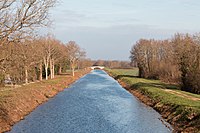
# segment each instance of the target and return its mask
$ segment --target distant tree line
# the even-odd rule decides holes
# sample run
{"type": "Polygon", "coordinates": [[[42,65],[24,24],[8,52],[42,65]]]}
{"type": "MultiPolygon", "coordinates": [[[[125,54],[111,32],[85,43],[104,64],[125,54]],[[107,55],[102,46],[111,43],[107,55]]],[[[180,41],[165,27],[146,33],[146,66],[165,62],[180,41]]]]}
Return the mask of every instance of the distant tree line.
{"type": "Polygon", "coordinates": [[[49,25],[51,21],[49,19],[49,12],[50,8],[54,7],[57,0],[1,0],[0,3],[0,85],[4,84],[6,80],[11,81],[18,84],[21,83],[27,83],[31,81],[46,79],[50,78],[54,78],[55,74],[59,74],[66,71],[66,69],[71,68],[74,76],[74,71],[76,67],[82,68],[84,64],[86,67],[88,64],[83,62],[87,62],[85,58],[86,53],[79,46],[76,42],[70,41],[66,44],[61,42],[51,35],[42,36],[36,36],[35,32],[38,28],[49,25]]]}
{"type": "Polygon", "coordinates": [[[108,68],[132,68],[130,62],[129,61],[125,61],[111,60],[96,60],[98,61],[93,61],[93,65],[96,66],[104,66],[108,68]]]}
{"type": "Polygon", "coordinates": [[[199,83],[200,75],[200,35],[180,34],[176,34],[170,39],[166,40],[144,39],[140,39],[132,48],[130,52],[132,56],[130,56],[132,63],[135,63],[139,69],[139,77],[145,78],[160,79],[167,81],[172,82],[180,83],[182,90],[199,94],[200,92],[200,81],[199,83]]]}

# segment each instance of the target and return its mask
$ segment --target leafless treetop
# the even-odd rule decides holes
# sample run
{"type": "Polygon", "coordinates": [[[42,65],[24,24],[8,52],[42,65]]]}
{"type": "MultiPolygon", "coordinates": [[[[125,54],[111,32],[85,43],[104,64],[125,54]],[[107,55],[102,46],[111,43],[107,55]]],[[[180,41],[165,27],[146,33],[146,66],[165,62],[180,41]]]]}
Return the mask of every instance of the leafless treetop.
{"type": "Polygon", "coordinates": [[[56,1],[57,0],[0,0],[0,39],[1,41],[6,38],[6,40],[10,40],[14,39],[16,35],[19,36],[29,31],[33,31],[33,30],[35,27],[46,26],[49,24],[49,9],[55,5],[56,1]]]}

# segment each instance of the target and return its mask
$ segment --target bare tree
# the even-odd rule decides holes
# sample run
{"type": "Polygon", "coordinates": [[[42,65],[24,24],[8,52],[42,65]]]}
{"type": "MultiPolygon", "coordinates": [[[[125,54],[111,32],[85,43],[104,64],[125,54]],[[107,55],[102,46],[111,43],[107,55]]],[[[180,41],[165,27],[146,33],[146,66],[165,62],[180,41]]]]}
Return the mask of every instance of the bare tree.
{"type": "Polygon", "coordinates": [[[17,53],[18,59],[18,60],[21,64],[22,66],[23,64],[25,75],[25,81],[26,85],[28,83],[29,75],[28,73],[31,67],[35,65],[39,62],[36,54],[36,48],[32,41],[28,41],[28,40],[23,43],[20,43],[16,45],[17,50],[13,51],[15,52],[16,55],[17,53]]]}
{"type": "Polygon", "coordinates": [[[42,26],[47,26],[49,23],[49,9],[55,5],[56,0],[0,0],[0,42],[1,44],[6,42],[7,41],[12,41],[24,34],[28,32],[33,31],[34,28],[42,26]]]}
{"type": "Polygon", "coordinates": [[[64,45],[58,40],[54,39],[50,40],[52,41],[51,44],[52,45],[51,49],[50,64],[50,77],[51,79],[54,78],[55,74],[55,63],[59,62],[59,60],[63,58],[63,47],[64,45]]]}
{"type": "Polygon", "coordinates": [[[27,38],[31,33],[34,33],[35,29],[42,26],[47,26],[50,24],[49,15],[49,9],[55,5],[56,1],[57,0],[0,0],[0,48],[1,52],[0,57],[1,75],[4,75],[7,68],[9,68],[9,65],[5,65],[5,64],[9,64],[12,59],[13,61],[13,57],[11,58],[13,51],[9,48],[14,47],[13,45],[14,43],[17,44],[20,42],[24,42],[22,40],[27,38]],[[9,44],[9,46],[3,46],[3,44],[9,44]]]}
{"type": "Polygon", "coordinates": [[[41,44],[40,51],[44,65],[45,71],[45,77],[46,75],[45,79],[48,80],[48,73],[49,63],[51,55],[51,46],[52,48],[51,43],[48,37],[43,37],[43,39],[42,37],[39,41],[40,46],[41,44]]]}
{"type": "Polygon", "coordinates": [[[74,76],[74,71],[77,66],[78,61],[82,62],[82,67],[88,65],[90,61],[88,59],[88,62],[84,61],[83,57],[85,56],[85,52],[82,50],[80,48],[74,41],[74,43],[70,42],[67,46],[60,42],[60,41],[49,35],[49,36],[37,38],[27,38],[20,42],[11,42],[7,45],[2,45],[0,49],[0,59],[2,55],[2,57],[6,57],[6,55],[10,55],[2,60],[1,59],[0,72],[0,82],[3,83],[3,82],[6,77],[18,84],[25,83],[29,83],[27,82],[38,80],[42,80],[43,76],[43,67],[45,70],[45,77],[47,80],[50,73],[50,78],[54,78],[54,74],[61,73],[63,67],[64,68],[65,66],[65,70],[68,66],[71,66],[74,76]],[[59,72],[57,68],[61,68],[59,70],[59,72]]]}
{"type": "Polygon", "coordinates": [[[69,63],[67,62],[69,62],[68,59],[68,52],[66,46],[64,44],[60,44],[59,48],[60,54],[59,52],[60,56],[59,54],[60,57],[56,59],[58,60],[56,61],[58,65],[58,74],[62,74],[63,70],[66,69],[66,68],[69,63]]]}
{"type": "Polygon", "coordinates": [[[179,67],[181,74],[182,90],[193,92],[197,92],[199,93],[200,91],[198,90],[199,88],[197,79],[199,79],[200,61],[200,56],[199,52],[200,47],[198,43],[198,42],[195,41],[194,37],[188,34],[176,34],[173,39],[172,42],[174,47],[175,53],[176,62],[179,67]]]}
{"type": "Polygon", "coordinates": [[[72,70],[72,74],[74,77],[74,72],[78,61],[83,57],[85,56],[85,51],[84,51],[77,45],[75,41],[69,41],[66,46],[68,55],[68,58],[70,62],[70,65],[72,70]]]}
{"type": "Polygon", "coordinates": [[[200,77],[200,39],[199,35],[180,34],[176,34],[171,40],[156,40],[152,39],[150,40],[142,39],[137,42],[136,45],[133,46],[131,50],[131,55],[130,57],[132,61],[136,62],[139,69],[139,76],[144,78],[148,78],[161,79],[165,81],[170,81],[178,83],[181,83],[181,88],[182,90],[191,92],[196,93],[200,93],[200,84],[198,80],[200,77]]]}
{"type": "MultiPolygon", "coordinates": [[[[59,63],[59,62],[63,57],[65,53],[66,47],[58,40],[53,37],[54,36],[48,35],[47,37],[43,37],[38,40],[37,42],[39,54],[41,59],[40,66],[40,72],[42,68],[41,63],[45,64],[44,65],[45,70],[46,80],[48,79],[48,68],[50,71],[50,77],[51,79],[54,78],[55,72],[55,63],[59,63]]],[[[41,73],[40,76],[41,78],[41,73]]]]}
{"type": "Polygon", "coordinates": [[[78,63],[78,68],[81,69],[89,67],[93,65],[93,64],[91,60],[92,59],[87,59],[83,58],[85,59],[80,59],[80,61],[78,63]]]}

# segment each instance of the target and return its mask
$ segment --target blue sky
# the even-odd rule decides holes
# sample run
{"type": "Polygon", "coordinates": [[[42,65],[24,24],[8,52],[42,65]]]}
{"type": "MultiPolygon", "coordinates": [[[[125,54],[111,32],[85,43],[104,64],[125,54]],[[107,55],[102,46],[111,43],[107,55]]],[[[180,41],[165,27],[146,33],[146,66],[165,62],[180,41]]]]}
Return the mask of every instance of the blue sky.
{"type": "Polygon", "coordinates": [[[80,46],[86,50],[88,57],[92,59],[123,60],[129,60],[129,52],[132,46],[138,39],[143,38],[154,38],[159,39],[170,38],[174,33],[179,32],[186,32],[193,33],[200,32],[200,0],[124,0],[126,1],[118,0],[62,0],[51,12],[51,18],[54,22],[52,27],[49,31],[53,32],[58,39],[65,43],[71,40],[76,41],[80,46]]]}

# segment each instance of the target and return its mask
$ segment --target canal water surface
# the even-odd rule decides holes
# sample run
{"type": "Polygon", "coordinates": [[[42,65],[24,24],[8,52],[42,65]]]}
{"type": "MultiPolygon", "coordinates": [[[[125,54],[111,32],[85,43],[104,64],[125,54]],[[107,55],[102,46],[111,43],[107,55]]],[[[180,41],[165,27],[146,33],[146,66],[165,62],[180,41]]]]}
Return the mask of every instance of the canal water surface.
{"type": "Polygon", "coordinates": [[[93,71],[74,83],[70,88],[66,89],[53,98],[48,101],[37,108],[23,120],[13,126],[13,128],[9,133],[168,133],[172,131],[164,125],[160,119],[161,117],[156,111],[137,100],[134,96],[124,89],[112,78],[103,71],[101,70],[95,70],[93,71]]]}

